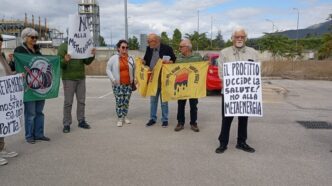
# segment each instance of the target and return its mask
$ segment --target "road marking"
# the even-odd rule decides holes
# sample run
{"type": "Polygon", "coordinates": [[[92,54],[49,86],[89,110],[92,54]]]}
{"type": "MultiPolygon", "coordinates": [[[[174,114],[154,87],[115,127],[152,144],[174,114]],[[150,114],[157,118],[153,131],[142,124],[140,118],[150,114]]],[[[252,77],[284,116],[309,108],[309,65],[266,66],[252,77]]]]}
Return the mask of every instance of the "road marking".
{"type": "Polygon", "coordinates": [[[100,99],[112,94],[113,94],[111,90],[110,92],[108,92],[107,94],[97,97],[100,99]]]}

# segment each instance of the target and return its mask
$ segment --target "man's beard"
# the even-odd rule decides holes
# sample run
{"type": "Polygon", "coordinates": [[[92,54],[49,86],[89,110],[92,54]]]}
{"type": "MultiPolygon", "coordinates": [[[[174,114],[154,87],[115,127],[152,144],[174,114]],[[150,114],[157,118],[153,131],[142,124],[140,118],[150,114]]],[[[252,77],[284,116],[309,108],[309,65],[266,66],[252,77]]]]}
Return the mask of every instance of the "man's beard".
{"type": "Polygon", "coordinates": [[[244,46],[244,42],[240,41],[238,42],[236,42],[235,45],[237,48],[242,48],[244,46]]]}

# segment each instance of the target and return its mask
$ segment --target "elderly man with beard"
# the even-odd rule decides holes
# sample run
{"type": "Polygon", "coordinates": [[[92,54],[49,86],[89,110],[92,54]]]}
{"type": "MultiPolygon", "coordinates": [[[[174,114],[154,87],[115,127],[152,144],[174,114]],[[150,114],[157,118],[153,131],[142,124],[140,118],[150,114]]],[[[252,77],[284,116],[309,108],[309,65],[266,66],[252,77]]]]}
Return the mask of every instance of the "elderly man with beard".
{"type": "MultiPolygon", "coordinates": [[[[239,61],[253,61],[258,62],[258,53],[255,49],[245,46],[245,43],[247,39],[247,33],[244,28],[240,27],[236,27],[232,34],[232,38],[233,46],[228,47],[222,50],[221,50],[219,59],[218,63],[219,71],[219,77],[222,78],[223,68],[223,63],[239,61]]],[[[229,140],[229,136],[231,124],[234,117],[226,117],[224,113],[224,102],[223,89],[222,92],[222,124],[221,131],[219,136],[220,146],[214,151],[217,153],[223,153],[227,148],[229,140]]],[[[236,148],[237,148],[246,152],[250,152],[251,153],[255,152],[255,149],[251,147],[246,143],[247,136],[247,132],[248,116],[238,116],[238,135],[236,148]]]]}

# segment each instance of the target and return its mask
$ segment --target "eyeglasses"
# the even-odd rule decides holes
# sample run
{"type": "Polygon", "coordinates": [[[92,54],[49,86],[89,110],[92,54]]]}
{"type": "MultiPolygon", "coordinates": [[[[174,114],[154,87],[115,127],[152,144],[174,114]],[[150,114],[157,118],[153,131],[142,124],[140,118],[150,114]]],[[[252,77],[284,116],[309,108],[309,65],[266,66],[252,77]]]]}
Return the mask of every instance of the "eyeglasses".
{"type": "Polygon", "coordinates": [[[189,46],[179,46],[179,48],[187,47],[189,46]]]}
{"type": "Polygon", "coordinates": [[[36,36],[28,36],[32,39],[36,39],[37,41],[38,37],[36,36]]]}
{"type": "Polygon", "coordinates": [[[124,46],[120,47],[123,49],[129,49],[129,47],[127,45],[126,47],[124,46]]]}
{"type": "Polygon", "coordinates": [[[237,39],[245,39],[247,37],[245,36],[234,36],[236,40],[237,39]]]}

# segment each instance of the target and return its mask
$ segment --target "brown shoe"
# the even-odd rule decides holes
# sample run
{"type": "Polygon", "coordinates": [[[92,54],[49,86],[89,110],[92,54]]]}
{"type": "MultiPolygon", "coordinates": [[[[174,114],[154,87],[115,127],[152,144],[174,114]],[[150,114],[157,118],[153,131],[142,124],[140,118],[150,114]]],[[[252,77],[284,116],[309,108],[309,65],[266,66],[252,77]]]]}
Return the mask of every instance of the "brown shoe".
{"type": "Polygon", "coordinates": [[[174,130],[177,132],[183,129],[184,129],[184,125],[180,123],[179,122],[174,130]]]}
{"type": "Polygon", "coordinates": [[[196,122],[195,124],[191,124],[191,129],[195,132],[199,132],[199,129],[196,122]]]}

